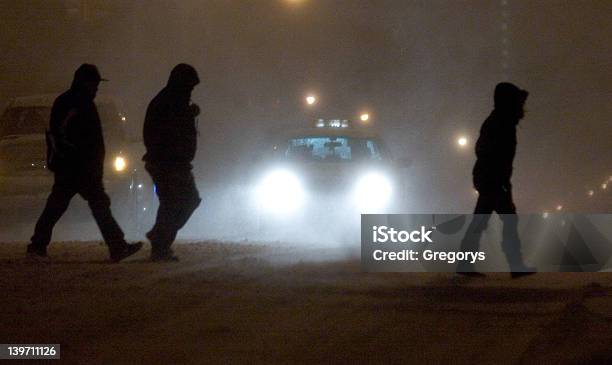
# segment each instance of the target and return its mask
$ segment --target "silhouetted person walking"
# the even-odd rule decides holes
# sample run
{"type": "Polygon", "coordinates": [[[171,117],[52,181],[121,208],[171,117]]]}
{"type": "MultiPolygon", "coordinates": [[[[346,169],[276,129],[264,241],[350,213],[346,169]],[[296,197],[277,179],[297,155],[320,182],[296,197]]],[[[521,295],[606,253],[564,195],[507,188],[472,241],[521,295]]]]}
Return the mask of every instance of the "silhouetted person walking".
{"type": "MultiPolygon", "coordinates": [[[[511,179],[517,142],[516,133],[516,128],[519,122],[524,116],[524,105],[529,93],[510,83],[501,83],[496,86],[494,94],[494,110],[482,125],[476,147],[477,160],[473,170],[473,184],[479,195],[474,213],[474,217],[461,243],[461,251],[468,252],[475,252],[479,250],[479,243],[482,233],[486,228],[491,213],[495,211],[499,214],[503,222],[503,231],[502,248],[508,261],[513,277],[518,277],[530,272],[535,272],[534,268],[525,266],[522,257],[520,240],[518,234],[518,219],[516,215],[516,209],[513,201],[511,179]]],[[[463,263],[458,266],[458,272],[470,276],[484,276],[474,270],[473,264],[463,263]]]]}
{"type": "Polygon", "coordinates": [[[142,243],[128,244],[124,238],[124,234],[112,215],[110,208],[110,200],[104,189],[103,178],[105,151],[101,122],[94,101],[100,81],[106,81],[101,78],[95,65],[83,64],[75,72],[71,88],[56,99],[52,108],[48,136],[48,167],[54,174],[54,184],[44,209],[36,225],[34,234],[27,249],[29,255],[35,257],[47,257],[47,247],[50,242],[53,228],[67,209],[72,198],[78,193],[87,201],[104,239],[109,248],[111,260],[117,262],[133,254],[142,247],[142,243]]]}
{"type": "Polygon", "coordinates": [[[192,66],[185,64],[178,64],[171,72],[167,85],[153,99],[148,106],[144,124],[144,142],[147,150],[144,158],[146,169],[152,177],[160,203],[155,224],[147,236],[152,246],[151,257],[152,261],[178,261],[170,247],[176,238],[178,232],[187,222],[201,201],[191,170],[197,147],[197,132],[194,120],[199,113],[199,106],[190,102],[192,90],[200,82],[197,72],[192,66]]]}

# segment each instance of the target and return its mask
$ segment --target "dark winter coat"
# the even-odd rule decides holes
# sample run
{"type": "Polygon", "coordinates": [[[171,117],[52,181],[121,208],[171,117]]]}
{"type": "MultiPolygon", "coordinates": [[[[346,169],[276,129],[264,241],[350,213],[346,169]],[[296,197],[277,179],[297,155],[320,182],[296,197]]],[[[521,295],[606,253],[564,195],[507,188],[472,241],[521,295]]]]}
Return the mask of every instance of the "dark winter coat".
{"type": "Polygon", "coordinates": [[[193,112],[190,106],[190,96],[191,90],[179,87],[168,85],[155,96],[148,106],[145,119],[143,133],[145,146],[147,151],[143,159],[148,164],[163,168],[191,168],[191,163],[195,157],[197,146],[197,132],[193,112]]]}
{"type": "Polygon", "coordinates": [[[473,170],[473,180],[475,188],[479,191],[490,189],[496,189],[501,187],[509,189],[511,186],[510,182],[513,170],[513,161],[515,156],[517,140],[516,133],[516,127],[518,123],[518,119],[513,119],[495,109],[482,125],[475,149],[477,160],[473,170]]]}
{"type": "Polygon", "coordinates": [[[54,138],[56,150],[54,172],[83,172],[101,177],[104,169],[105,148],[101,123],[96,106],[93,99],[87,97],[73,88],[56,98],[52,108],[50,120],[50,133],[54,138]]]}

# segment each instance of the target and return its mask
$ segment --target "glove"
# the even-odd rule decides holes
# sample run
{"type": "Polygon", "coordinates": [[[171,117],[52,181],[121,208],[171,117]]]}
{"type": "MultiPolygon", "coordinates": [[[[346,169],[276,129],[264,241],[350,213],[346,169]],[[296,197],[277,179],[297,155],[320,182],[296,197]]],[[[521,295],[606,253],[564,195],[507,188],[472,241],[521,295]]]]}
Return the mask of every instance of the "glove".
{"type": "Polygon", "coordinates": [[[189,112],[193,117],[197,117],[200,113],[200,108],[197,104],[193,103],[191,104],[190,104],[188,108],[189,112]]]}

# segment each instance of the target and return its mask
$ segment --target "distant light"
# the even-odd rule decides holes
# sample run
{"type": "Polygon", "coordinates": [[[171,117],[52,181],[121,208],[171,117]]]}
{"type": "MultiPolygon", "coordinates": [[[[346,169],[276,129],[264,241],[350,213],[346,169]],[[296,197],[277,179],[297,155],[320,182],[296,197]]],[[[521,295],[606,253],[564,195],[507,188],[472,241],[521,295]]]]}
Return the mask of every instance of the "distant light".
{"type": "Polygon", "coordinates": [[[593,190],[589,190],[588,192],[588,196],[593,196],[594,195],[594,191],[593,190]]]}
{"type": "Polygon", "coordinates": [[[314,105],[316,103],[317,99],[315,96],[311,95],[310,95],[305,98],[307,105],[314,105]]]}
{"type": "Polygon", "coordinates": [[[121,119],[124,123],[126,121],[126,117],[124,116],[122,116],[121,119]]]}
{"type": "Polygon", "coordinates": [[[557,211],[561,211],[563,208],[563,206],[561,205],[557,205],[556,209],[557,211]]]}
{"type": "Polygon", "coordinates": [[[117,156],[115,159],[114,163],[114,167],[117,172],[121,172],[125,170],[127,165],[127,164],[126,160],[122,157],[121,156],[117,156]]]}
{"type": "Polygon", "coordinates": [[[317,128],[321,128],[325,127],[325,120],[323,119],[318,119],[316,125],[317,128]]]}
{"type": "Polygon", "coordinates": [[[543,212],[542,216],[545,220],[546,219],[549,217],[549,214],[546,210],[545,212],[543,212]]]}
{"type": "Polygon", "coordinates": [[[143,187],[143,185],[142,184],[138,184],[137,188],[138,186],[138,189],[142,189],[143,187]]]}
{"type": "Polygon", "coordinates": [[[461,137],[459,138],[458,138],[457,142],[459,146],[464,147],[467,145],[467,141],[468,142],[466,137],[461,137]]]}
{"type": "Polygon", "coordinates": [[[607,183],[603,183],[601,187],[602,187],[603,190],[607,189],[607,183]]]}
{"type": "Polygon", "coordinates": [[[364,113],[360,115],[360,120],[363,122],[367,122],[370,118],[370,117],[368,113],[364,113]]]}

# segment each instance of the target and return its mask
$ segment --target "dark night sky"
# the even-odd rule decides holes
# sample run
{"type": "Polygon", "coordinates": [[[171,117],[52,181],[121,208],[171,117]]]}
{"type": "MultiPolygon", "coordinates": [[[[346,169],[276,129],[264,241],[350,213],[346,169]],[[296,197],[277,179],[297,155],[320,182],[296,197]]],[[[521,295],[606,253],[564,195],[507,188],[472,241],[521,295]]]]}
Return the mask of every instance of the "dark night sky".
{"type": "Polygon", "coordinates": [[[95,11],[83,12],[78,1],[0,1],[1,25],[0,105],[13,96],[60,91],[68,86],[73,69],[83,62],[95,62],[111,81],[102,91],[121,97],[133,122],[140,123],[147,101],[162,87],[173,64],[189,61],[201,72],[203,83],[193,96],[206,110],[201,119],[201,171],[227,171],[238,165],[260,135],[270,128],[284,128],[318,115],[354,118],[361,110],[368,109],[396,156],[411,156],[415,162],[410,178],[419,186],[429,186],[436,210],[471,210],[470,170],[475,158],[471,150],[460,151],[453,142],[463,132],[473,139],[490,109],[493,85],[503,79],[502,37],[507,37],[507,78],[530,91],[527,116],[520,128],[514,183],[518,210],[539,211],[561,201],[582,199],[588,189],[597,187],[612,171],[612,41],[612,1],[511,1],[505,7],[501,1],[315,0],[281,0],[89,1],[95,11]],[[316,111],[306,112],[301,99],[308,90],[318,93],[322,102],[316,111]]]}

